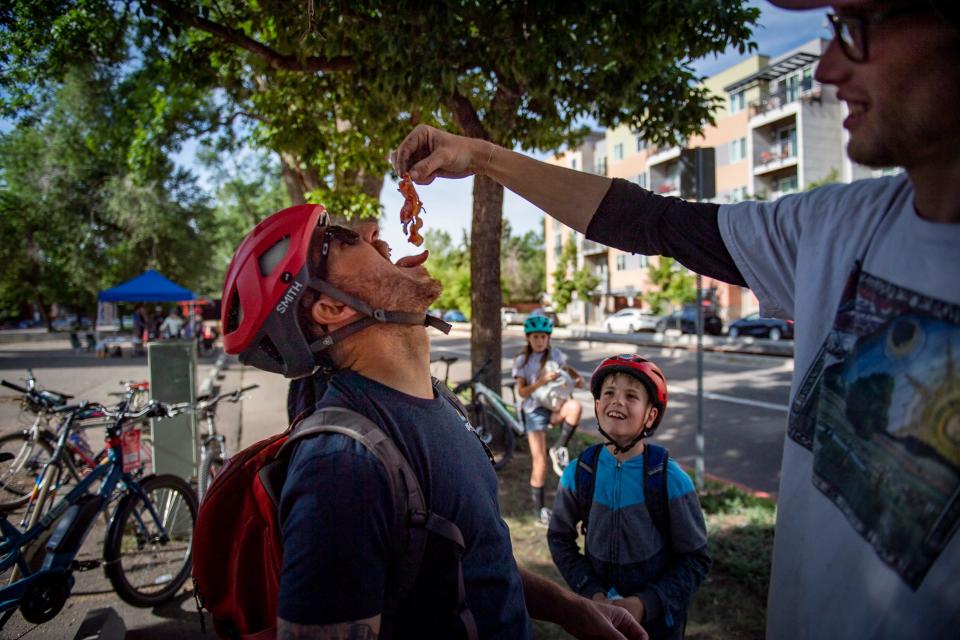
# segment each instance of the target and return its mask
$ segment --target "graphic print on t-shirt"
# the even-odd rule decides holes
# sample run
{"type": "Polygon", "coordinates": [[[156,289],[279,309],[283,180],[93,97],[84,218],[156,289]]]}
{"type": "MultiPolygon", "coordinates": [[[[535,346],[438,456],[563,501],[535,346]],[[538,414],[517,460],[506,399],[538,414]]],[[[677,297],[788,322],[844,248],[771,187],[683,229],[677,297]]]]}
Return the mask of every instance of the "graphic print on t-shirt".
{"type": "Polygon", "coordinates": [[[845,288],[833,329],[798,391],[790,412],[789,437],[813,452],[813,482],[845,515],[850,523],[875,549],[879,556],[916,590],[960,523],[960,321],[960,307],[905,289],[855,269],[845,288]]]}

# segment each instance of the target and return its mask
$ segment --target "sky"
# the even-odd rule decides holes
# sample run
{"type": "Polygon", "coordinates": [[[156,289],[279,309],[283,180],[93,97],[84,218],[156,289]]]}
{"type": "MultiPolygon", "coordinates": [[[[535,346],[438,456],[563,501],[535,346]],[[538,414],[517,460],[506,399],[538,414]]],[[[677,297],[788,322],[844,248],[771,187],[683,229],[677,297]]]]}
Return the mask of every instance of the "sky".
{"type": "MultiPolygon", "coordinates": [[[[777,9],[765,1],[752,1],[751,5],[760,7],[762,13],[753,37],[758,46],[758,53],[775,56],[790,50],[816,37],[827,36],[825,10],[799,12],[777,9]]],[[[462,229],[470,230],[472,205],[472,178],[456,180],[437,179],[430,185],[416,186],[426,211],[422,215],[424,226],[420,233],[430,229],[444,229],[456,243],[462,236],[462,229]]],[[[399,220],[399,213],[403,200],[397,190],[397,182],[387,178],[381,196],[385,214],[381,224],[381,237],[391,245],[393,259],[421,252],[422,248],[416,247],[406,241],[399,220]]],[[[504,218],[509,221],[515,235],[541,228],[543,212],[505,189],[503,212],[504,218]]],[[[711,76],[745,58],[733,49],[719,56],[711,56],[696,62],[694,69],[703,76],[711,76]]],[[[532,154],[541,159],[550,154],[532,154]]]]}

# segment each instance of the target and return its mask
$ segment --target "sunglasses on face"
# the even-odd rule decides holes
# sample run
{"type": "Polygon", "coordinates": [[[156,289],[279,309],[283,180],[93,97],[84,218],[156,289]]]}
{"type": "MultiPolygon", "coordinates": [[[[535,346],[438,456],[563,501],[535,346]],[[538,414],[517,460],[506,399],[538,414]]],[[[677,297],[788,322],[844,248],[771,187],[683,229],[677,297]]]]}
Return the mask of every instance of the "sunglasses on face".
{"type": "Polygon", "coordinates": [[[314,276],[325,281],[327,274],[327,263],[332,243],[336,241],[349,245],[354,245],[359,241],[360,237],[356,231],[337,225],[331,225],[328,214],[324,211],[315,230],[312,243],[320,248],[319,256],[314,269],[314,276]]]}

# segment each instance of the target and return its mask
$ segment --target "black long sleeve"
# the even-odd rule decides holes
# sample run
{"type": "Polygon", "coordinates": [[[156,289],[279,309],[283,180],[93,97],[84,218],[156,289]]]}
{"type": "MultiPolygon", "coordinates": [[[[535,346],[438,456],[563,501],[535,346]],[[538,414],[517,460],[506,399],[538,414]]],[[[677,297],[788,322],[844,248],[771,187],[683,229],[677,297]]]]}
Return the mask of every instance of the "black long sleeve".
{"type": "Polygon", "coordinates": [[[672,257],[691,270],[721,281],[745,287],[746,282],[733,260],[723,241],[718,224],[719,205],[711,203],[692,203],[678,198],[658,196],[624,179],[615,179],[587,227],[586,238],[627,252],[672,257]]]}

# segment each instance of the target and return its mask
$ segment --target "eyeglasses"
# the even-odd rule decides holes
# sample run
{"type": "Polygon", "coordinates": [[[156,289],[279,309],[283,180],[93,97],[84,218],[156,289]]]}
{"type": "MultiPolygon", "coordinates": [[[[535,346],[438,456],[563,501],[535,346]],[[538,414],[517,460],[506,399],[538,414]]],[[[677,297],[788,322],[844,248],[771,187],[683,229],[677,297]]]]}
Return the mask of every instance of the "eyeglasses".
{"type": "Polygon", "coordinates": [[[834,30],[835,38],[838,42],[843,53],[851,62],[862,63],[867,61],[869,54],[868,26],[879,24],[892,17],[925,11],[923,7],[898,6],[887,10],[866,15],[845,15],[827,14],[828,19],[834,30]]]}

